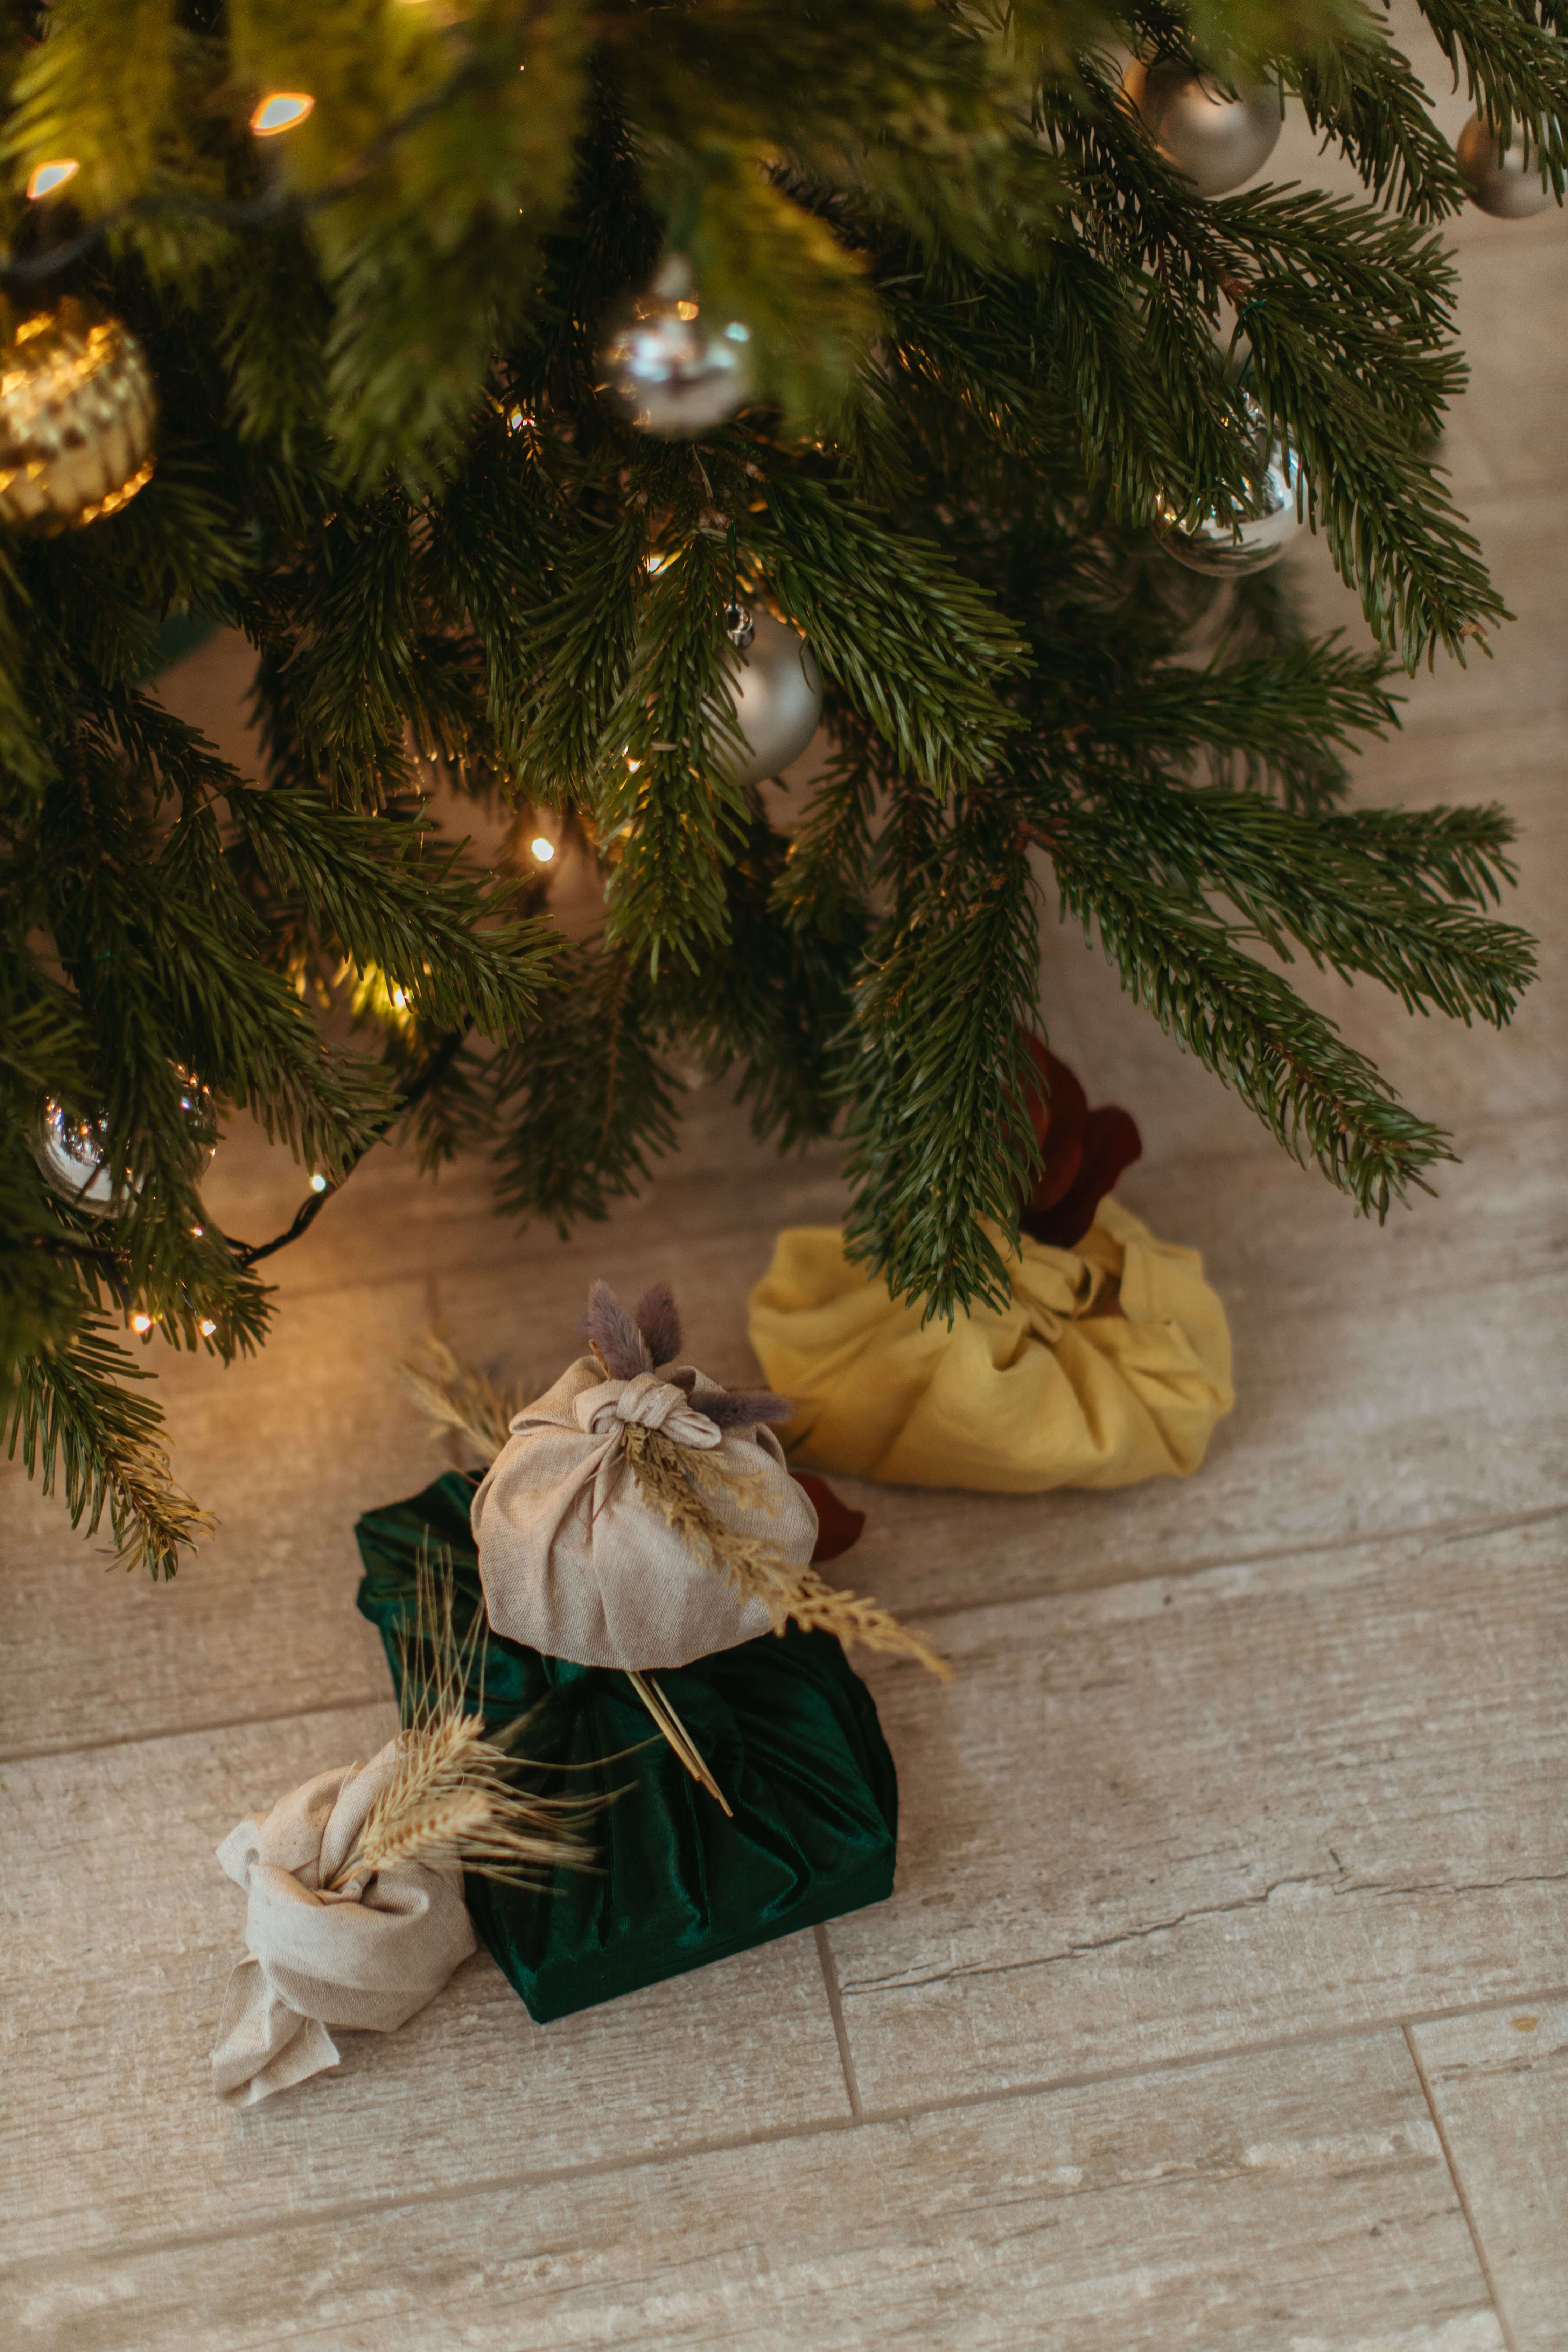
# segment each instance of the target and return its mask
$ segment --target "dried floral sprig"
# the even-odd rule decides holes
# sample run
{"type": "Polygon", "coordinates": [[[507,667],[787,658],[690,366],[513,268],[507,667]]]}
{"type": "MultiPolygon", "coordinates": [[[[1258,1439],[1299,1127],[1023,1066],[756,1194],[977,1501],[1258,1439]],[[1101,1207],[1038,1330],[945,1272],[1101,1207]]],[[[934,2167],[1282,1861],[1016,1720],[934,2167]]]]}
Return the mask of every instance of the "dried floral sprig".
{"type": "Polygon", "coordinates": [[[396,1367],[401,1382],[430,1417],[432,1435],[442,1437],[454,1433],[467,1440],[488,1465],[507,1441],[510,1422],[527,1401],[520,1390],[502,1389],[485,1373],[463,1362],[447,1342],[435,1333],[425,1335],[425,1360],[406,1360],[396,1367]]]}
{"type": "Polygon", "coordinates": [[[710,1454],[679,1446],[659,1431],[629,1424],[625,1433],[626,1454],[646,1498],[701,1562],[725,1575],[742,1594],[763,1600],[777,1633],[792,1620],[804,1629],[826,1631],[846,1644],[857,1642],[874,1651],[911,1658],[942,1679],[951,1679],[952,1669],[933,1648],[874,1600],[833,1588],[812,1566],[792,1566],[765,1538],[742,1535],[723,1524],[702,1486],[722,1487],[742,1502],[753,1501],[764,1482],[755,1475],[738,1475],[721,1465],[710,1454]]]}
{"type": "Polygon", "coordinates": [[[544,1885],[557,1868],[591,1869],[594,1860],[582,1831],[614,1796],[552,1797],[518,1787],[515,1776],[529,1766],[513,1752],[529,1719],[524,1716],[492,1735],[482,1713],[470,1710],[468,1692],[478,1666],[481,1696],[486,1630],[482,1612],[476,1610],[465,1633],[456,1631],[449,1558],[438,1572],[424,1552],[417,1562],[413,1634],[401,1640],[403,1712],[398,1769],[374,1806],[331,1886],[336,1891],[398,1862],[418,1862],[429,1867],[455,1865],[474,1875],[523,1885],[544,1885]]]}

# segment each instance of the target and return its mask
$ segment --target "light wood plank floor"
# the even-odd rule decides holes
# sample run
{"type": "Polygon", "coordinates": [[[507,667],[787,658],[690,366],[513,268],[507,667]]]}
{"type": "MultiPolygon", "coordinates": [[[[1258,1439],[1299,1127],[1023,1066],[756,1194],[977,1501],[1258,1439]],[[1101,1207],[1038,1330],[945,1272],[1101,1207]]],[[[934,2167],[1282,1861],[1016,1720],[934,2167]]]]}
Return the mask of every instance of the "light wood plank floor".
{"type": "MultiPolygon", "coordinates": [[[[1547,975],[1510,1034],[1449,1030],[1310,974],[1310,989],[1456,1137],[1463,1161],[1414,1213],[1370,1229],[1170,1047],[1072,936],[1049,941],[1044,992],[1055,1044],[1143,1124],[1148,1153],[1123,1192],[1163,1234],[1198,1244],[1234,1318],[1239,1402],[1198,1477],[1111,1496],[993,1499],[851,1486],[870,1517],[856,1578],[933,1632],[958,1668],[949,1689],[894,1668],[869,1674],[899,1763],[904,1807],[899,1888],[889,1904],[541,2031],[481,1955],[398,2037],[345,2037],[342,2069],[245,2116],[213,2101],[206,2061],[243,1912],[212,1851],[245,1809],[384,1738],[392,1718],[380,1650],[354,1612],[353,1517],[439,1467],[390,1363],[430,1323],[508,1370],[554,1367],[590,1277],[674,1281],[698,1357],[722,1377],[748,1372],[742,1303],[781,1224],[835,1218],[843,1197],[834,1151],[764,1159],[719,1089],[692,1096],[682,1150],[644,1200],[568,1244],[494,1223],[478,1168],[428,1185],[383,1154],[278,1266],[283,1312],[265,1356],[224,1376],[170,1361],[163,1375],[181,1473],[222,1519],[210,1549],[163,1591],[112,1576],[14,1470],[4,1486],[5,2199],[0,2216],[0,2341],[67,2352],[445,2352],[447,2347],[1042,2347],[1065,2352],[1562,2352],[1568,2340],[1568,1857],[1563,1851],[1566,997],[1563,981],[1568,462],[1560,423],[1568,238],[1559,219],[1517,226],[1465,221],[1463,320],[1477,378],[1448,457],[1517,621],[1488,661],[1416,683],[1404,735],[1364,760],[1368,797],[1506,799],[1525,828],[1518,915],[1543,939],[1547,975]]],[[[298,1171],[237,1134],[215,1163],[210,1203],[231,1232],[274,1231],[299,1197],[298,1171]]],[[[189,665],[170,694],[233,733],[234,650],[221,644],[189,665]]],[[[1342,592],[1309,563],[1310,592],[1330,615],[1342,592]]]]}

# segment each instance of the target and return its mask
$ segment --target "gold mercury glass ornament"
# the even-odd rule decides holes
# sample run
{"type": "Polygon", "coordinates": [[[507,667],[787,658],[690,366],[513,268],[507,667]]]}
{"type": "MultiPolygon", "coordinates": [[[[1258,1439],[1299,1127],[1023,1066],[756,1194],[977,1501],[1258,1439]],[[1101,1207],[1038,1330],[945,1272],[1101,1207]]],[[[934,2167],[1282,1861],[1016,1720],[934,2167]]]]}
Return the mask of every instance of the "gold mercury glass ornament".
{"type": "Polygon", "coordinates": [[[153,474],[152,438],[156,409],[152,376],[139,345],[121,324],[70,297],[54,312],[36,315],[18,325],[14,341],[0,355],[0,522],[52,531],[81,526],[119,510],[144,486],[153,474]]]}

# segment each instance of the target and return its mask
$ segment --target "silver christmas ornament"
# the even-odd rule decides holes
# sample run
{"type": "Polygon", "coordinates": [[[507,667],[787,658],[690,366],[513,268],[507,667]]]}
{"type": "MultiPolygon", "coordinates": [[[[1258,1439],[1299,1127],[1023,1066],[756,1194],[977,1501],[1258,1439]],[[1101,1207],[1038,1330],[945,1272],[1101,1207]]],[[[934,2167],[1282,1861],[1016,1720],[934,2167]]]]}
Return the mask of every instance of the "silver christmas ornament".
{"type": "Polygon", "coordinates": [[[1163,543],[1168,553],[1188,568],[1215,577],[1236,578],[1265,570],[1284,557],[1302,524],[1297,500],[1303,475],[1298,454],[1282,441],[1268,439],[1267,416],[1259,404],[1248,394],[1245,401],[1247,417],[1254,435],[1257,463],[1252,497],[1237,510],[1213,510],[1194,529],[1179,528],[1173,512],[1169,515],[1163,543]]]}
{"type": "Polygon", "coordinates": [[[1543,212],[1555,199],[1552,189],[1541,179],[1539,151],[1531,147],[1527,159],[1522,132],[1516,124],[1508,149],[1501,148],[1497,131],[1478,113],[1469,118],[1456,145],[1456,161],[1470,189],[1471,200],[1487,214],[1500,218],[1521,219],[1543,212]]]}
{"type": "Polygon", "coordinates": [[[681,255],[667,256],[648,288],[614,314],[599,356],[605,382],[638,429],[668,439],[695,436],[726,420],[742,405],[752,389],[751,331],[742,320],[711,320],[704,316],[690,263],[681,255]]]}
{"type": "Polygon", "coordinates": [[[114,1182],[105,1157],[106,1137],[104,1122],[73,1115],[52,1098],[45,1100],[27,1142],[49,1187],[78,1208],[96,1217],[111,1213],[116,1205],[114,1182]]]}
{"type": "MultiPolygon", "coordinates": [[[[73,1113],[52,1098],[45,1098],[27,1139],[32,1155],[51,1189],[79,1210],[94,1217],[114,1214],[142,1189],[129,1171],[121,1171],[118,1183],[107,1160],[107,1121],[73,1113]]],[[[209,1088],[176,1064],[175,1072],[181,1082],[180,1107],[186,1119],[192,1172],[198,1173],[212,1160],[216,1140],[216,1111],[209,1088]]]]}
{"type": "Polygon", "coordinates": [[[752,613],[752,638],[731,665],[731,701],[747,751],[732,779],[738,784],[749,787],[778,773],[807,748],[819,722],[823,701],[821,679],[811,650],[798,633],[759,606],[752,613]]]}
{"type": "Polygon", "coordinates": [[[1146,63],[1134,59],[1123,73],[1123,91],[1167,163],[1192,184],[1197,194],[1210,199],[1229,193],[1252,177],[1268,159],[1281,132],[1281,110],[1278,94],[1251,84],[1226,89],[1209,74],[1179,58],[1165,56],[1146,63]]]}

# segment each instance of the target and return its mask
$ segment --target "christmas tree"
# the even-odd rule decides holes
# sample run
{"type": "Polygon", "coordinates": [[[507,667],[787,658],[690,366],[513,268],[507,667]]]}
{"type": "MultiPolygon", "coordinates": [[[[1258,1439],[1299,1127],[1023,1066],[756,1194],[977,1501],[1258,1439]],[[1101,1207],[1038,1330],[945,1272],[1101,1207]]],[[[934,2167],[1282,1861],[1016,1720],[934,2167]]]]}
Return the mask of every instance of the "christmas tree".
{"type": "Polygon", "coordinates": [[[1504,614],[1432,457],[1462,373],[1440,226],[1486,178],[1562,201],[1568,106],[1563,0],[1422,0],[1423,15],[1481,118],[1456,158],[1383,20],[1352,0],[85,0],[44,9],[7,0],[0,454],[0,764],[5,876],[0,1122],[0,1330],[9,1439],[125,1557],[167,1573],[205,1522],[169,1472],[130,1328],[228,1360],[266,1335],[265,1255],[213,1229],[199,1193],[213,1118],[247,1107],[311,1173],[297,1230],[380,1139],[410,1136],[429,1162],[488,1139],[510,1215],[602,1217],[670,1143],[681,1064],[733,1072],[764,1139],[845,1134],[854,1251],[939,1315],[996,1291],[1035,1145],[1025,1116],[1042,911],[1082,922],[1157,1019],[1361,1209],[1383,1215],[1449,1148],[1289,984],[1290,952],[1391,988],[1413,1009],[1503,1023],[1531,972],[1530,942],[1485,911],[1510,873],[1500,809],[1348,810],[1346,751],[1394,718],[1389,674],[1476,649],[1504,614]],[[239,776],[150,690],[161,629],[181,614],[222,619],[253,642],[266,774],[239,776]],[[1307,637],[1262,559],[1300,512],[1360,596],[1378,651],[1307,637]],[[1250,180],[1287,92],[1365,184],[1363,203],[1250,180]],[[769,818],[781,691],[815,719],[818,679],[829,751],[791,833],[769,818]],[[605,913],[589,937],[558,929],[532,836],[596,862],[605,913]],[[433,783],[509,817],[507,854],[484,863],[433,815],[433,783]],[[320,1012],[335,1000],[360,1021],[356,1051],[325,1042],[320,1012]],[[1214,118],[1237,152],[1213,172],[1191,143],[1214,118]]]}

